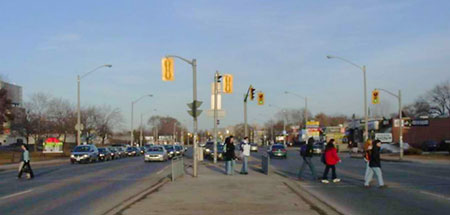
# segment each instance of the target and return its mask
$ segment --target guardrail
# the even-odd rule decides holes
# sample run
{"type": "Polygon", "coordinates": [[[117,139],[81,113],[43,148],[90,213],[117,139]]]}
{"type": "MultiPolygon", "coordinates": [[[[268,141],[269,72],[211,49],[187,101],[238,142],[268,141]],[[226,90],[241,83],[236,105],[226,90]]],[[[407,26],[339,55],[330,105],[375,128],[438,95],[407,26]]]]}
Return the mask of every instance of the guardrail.
{"type": "Polygon", "coordinates": [[[184,166],[184,161],[183,157],[173,157],[171,161],[171,166],[172,170],[171,177],[172,181],[174,181],[178,178],[185,175],[184,166]]]}
{"type": "Polygon", "coordinates": [[[262,155],[261,163],[262,171],[264,174],[269,175],[270,169],[270,158],[268,154],[264,154],[266,155],[262,155]]]}

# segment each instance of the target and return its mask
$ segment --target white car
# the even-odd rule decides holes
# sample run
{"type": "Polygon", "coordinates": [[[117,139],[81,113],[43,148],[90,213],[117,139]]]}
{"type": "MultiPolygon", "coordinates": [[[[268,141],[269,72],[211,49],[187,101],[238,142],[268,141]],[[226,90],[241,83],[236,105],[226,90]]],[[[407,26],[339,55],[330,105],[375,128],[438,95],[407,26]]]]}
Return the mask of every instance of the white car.
{"type": "Polygon", "coordinates": [[[144,159],[145,162],[156,161],[167,161],[169,158],[167,151],[163,146],[152,146],[145,152],[144,159]]]}

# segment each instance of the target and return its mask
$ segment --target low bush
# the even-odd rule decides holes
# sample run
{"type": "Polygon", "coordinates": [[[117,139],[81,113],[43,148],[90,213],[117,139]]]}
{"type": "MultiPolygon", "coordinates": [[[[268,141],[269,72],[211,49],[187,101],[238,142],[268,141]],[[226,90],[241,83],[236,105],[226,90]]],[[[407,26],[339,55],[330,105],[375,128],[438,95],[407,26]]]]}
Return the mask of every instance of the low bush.
{"type": "Polygon", "coordinates": [[[404,152],[405,155],[418,155],[422,154],[422,150],[417,148],[411,147],[406,150],[404,152]]]}

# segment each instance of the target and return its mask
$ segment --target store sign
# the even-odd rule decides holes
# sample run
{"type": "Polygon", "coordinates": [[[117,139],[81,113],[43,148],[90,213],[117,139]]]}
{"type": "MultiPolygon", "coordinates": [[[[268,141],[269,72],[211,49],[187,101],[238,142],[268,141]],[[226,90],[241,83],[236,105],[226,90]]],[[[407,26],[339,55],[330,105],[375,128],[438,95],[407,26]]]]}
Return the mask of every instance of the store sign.
{"type": "Polygon", "coordinates": [[[429,120],[427,119],[418,119],[416,120],[412,120],[411,122],[411,126],[429,126],[429,120]]]}
{"type": "Polygon", "coordinates": [[[390,133],[375,133],[375,139],[381,140],[380,141],[383,143],[389,143],[393,142],[392,134],[390,133]]]}

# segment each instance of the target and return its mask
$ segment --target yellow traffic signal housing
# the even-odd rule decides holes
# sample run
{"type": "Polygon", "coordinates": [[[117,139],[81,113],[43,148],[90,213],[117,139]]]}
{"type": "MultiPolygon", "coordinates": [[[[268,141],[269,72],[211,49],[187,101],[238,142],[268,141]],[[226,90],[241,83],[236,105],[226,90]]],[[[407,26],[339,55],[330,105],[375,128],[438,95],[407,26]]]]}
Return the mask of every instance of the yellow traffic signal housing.
{"type": "Polygon", "coordinates": [[[227,74],[223,75],[223,92],[227,94],[229,94],[233,93],[233,76],[230,74],[227,74]]]}
{"type": "Polygon", "coordinates": [[[260,92],[258,94],[258,105],[264,105],[264,93],[260,92]]]}
{"type": "Polygon", "coordinates": [[[172,58],[163,58],[162,61],[162,80],[165,81],[173,81],[174,79],[174,59],[172,58]]]}
{"type": "Polygon", "coordinates": [[[373,89],[372,96],[372,103],[375,104],[379,104],[379,91],[375,89],[374,91],[373,89]]]}
{"type": "Polygon", "coordinates": [[[255,89],[252,87],[251,86],[249,92],[250,90],[250,100],[253,101],[255,96],[255,89]]]}

